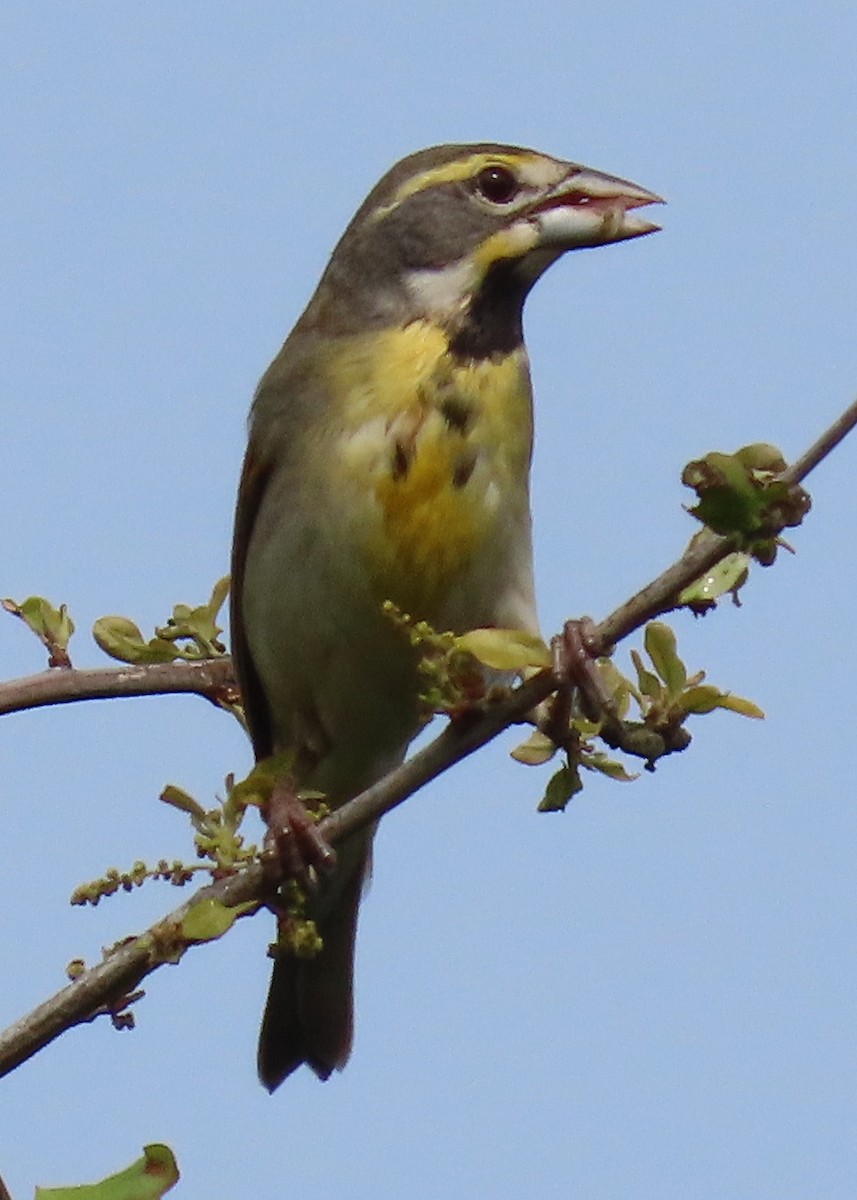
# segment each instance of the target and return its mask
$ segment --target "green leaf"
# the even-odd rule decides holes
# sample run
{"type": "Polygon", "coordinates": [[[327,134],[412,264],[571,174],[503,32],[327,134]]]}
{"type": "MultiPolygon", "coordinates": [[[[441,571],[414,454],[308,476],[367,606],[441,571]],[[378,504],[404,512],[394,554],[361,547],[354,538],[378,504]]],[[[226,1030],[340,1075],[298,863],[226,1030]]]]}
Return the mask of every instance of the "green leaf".
{"type": "Polygon", "coordinates": [[[639,689],[642,694],[652,700],[658,700],[661,696],[664,689],[660,680],[645,667],[638,652],[632,649],[630,654],[637,676],[639,689]]]}
{"type": "Polygon", "coordinates": [[[601,773],[616,781],[630,782],[639,778],[639,773],[629,773],[621,762],[609,758],[602,752],[596,752],[585,755],[580,764],[587,768],[601,773]]]}
{"type": "Polygon", "coordinates": [[[110,615],[99,618],[93,626],[93,635],[101,650],[120,661],[136,664],[169,663],[177,660],[194,661],[219,657],[225,653],[225,647],[218,637],[222,630],[216,623],[217,614],[229,590],[229,580],[227,576],[215,583],[209,603],[195,607],[177,603],[165,625],[155,628],[155,636],[147,641],[136,624],[126,616],[110,615]]]}
{"type": "Polygon", "coordinates": [[[720,691],[712,685],[701,685],[687,690],[680,699],[685,712],[695,714],[709,713],[717,709],[732,711],[744,716],[756,719],[764,719],[764,712],[750,700],[720,691]]]}
{"type": "Polygon", "coordinates": [[[525,668],[546,668],[551,666],[551,650],[540,637],[523,630],[481,628],[472,630],[456,639],[457,648],[470,654],[485,666],[502,671],[519,671],[525,668]]]}
{"type": "Polygon", "coordinates": [[[217,624],[217,616],[230,589],[230,576],[225,576],[215,583],[209,601],[205,604],[192,607],[185,604],[174,605],[172,616],[165,627],[155,630],[158,636],[171,641],[182,639],[192,641],[192,646],[185,649],[184,654],[191,658],[218,656],[226,651],[219,638],[223,628],[217,624]]]}
{"type": "Polygon", "coordinates": [[[538,811],[542,812],[563,811],[573,796],[580,792],[583,787],[578,768],[571,764],[567,764],[553,775],[547,786],[544,796],[538,807],[538,811]]]}
{"type": "Polygon", "coordinates": [[[740,448],[733,457],[752,471],[764,472],[773,475],[779,474],[786,469],[787,464],[780,450],[775,446],[765,443],[756,443],[740,448]]]}
{"type": "Polygon", "coordinates": [[[775,447],[762,443],[744,447],[732,455],[713,452],[687,465],[682,474],[682,482],[697,492],[698,504],[689,511],[711,529],[724,536],[736,536],[752,554],[765,564],[772,563],[776,553],[776,537],[783,528],[800,524],[811,506],[810,497],[800,485],[786,483],[779,477],[786,465],[781,452],[775,447]]]}
{"type": "Polygon", "coordinates": [[[168,1146],[158,1144],[144,1146],[144,1155],[126,1169],[95,1184],[56,1188],[35,1188],[35,1200],[160,1200],[179,1180],[179,1172],[175,1158],[168,1146]]]}
{"type": "MultiPolygon", "coordinates": [[[[65,649],[74,630],[74,625],[69,616],[65,604],[56,609],[47,601],[42,598],[33,598],[37,601],[39,616],[42,622],[45,634],[51,645],[65,649]]],[[[24,607],[25,613],[30,601],[25,601],[24,607]]]]}
{"type": "Polygon", "coordinates": [[[763,710],[750,700],[730,693],[723,693],[720,699],[719,707],[753,719],[764,719],[765,715],[763,710]]]}
{"type": "Polygon", "coordinates": [[[672,697],[678,696],[684,688],[687,680],[687,674],[684,664],[677,653],[675,633],[665,623],[655,621],[648,624],[645,629],[644,640],[645,647],[658,674],[666,685],[668,694],[672,697]]]}
{"type": "Polygon", "coordinates": [[[615,707],[616,714],[621,720],[626,717],[630,708],[630,702],[633,697],[639,704],[640,694],[639,688],[634,685],[631,680],[622,674],[610,659],[603,659],[598,661],[598,668],[606,694],[610,697],[615,707]]]}
{"type": "Polygon", "coordinates": [[[191,816],[198,821],[205,821],[207,814],[200,804],[187,792],[175,785],[166,785],[159,798],[164,802],[191,816]]]}
{"type": "Polygon", "coordinates": [[[203,942],[217,939],[227,932],[239,916],[258,907],[257,902],[249,902],[232,907],[228,907],[214,898],[206,898],[193,905],[181,922],[180,928],[183,936],[190,942],[203,942]]]}
{"type": "Polygon", "coordinates": [[[231,583],[231,577],[226,575],[216,582],[213,588],[208,607],[214,616],[218,614],[229,594],[231,583]]]}
{"type": "Polygon", "coordinates": [[[698,502],[690,511],[699,520],[717,533],[726,536],[732,534],[747,535],[757,531],[761,526],[767,501],[754,483],[747,465],[736,455],[713,452],[686,465],[682,475],[682,482],[697,492],[698,502]]]}
{"type": "Polygon", "coordinates": [[[56,608],[45,597],[31,596],[19,604],[10,598],[3,599],[0,603],[6,611],[22,620],[50,652],[50,667],[69,667],[71,663],[67,653],[67,648],[75,627],[64,604],[56,608]]]}
{"type": "Polygon", "coordinates": [[[179,656],[179,651],[171,642],[158,638],[146,642],[138,626],[129,618],[119,615],[109,615],[97,619],[93,626],[92,634],[96,642],[103,651],[117,660],[133,664],[148,663],[171,662],[179,656]]]}
{"type": "Polygon", "coordinates": [[[118,615],[101,617],[95,621],[92,632],[96,642],[105,653],[122,661],[136,663],[145,646],[143,636],[138,626],[128,618],[118,615]]]}
{"type": "Polygon", "coordinates": [[[679,604],[709,606],[725,593],[731,593],[734,597],[747,580],[751,556],[743,552],[736,552],[728,555],[701,577],[686,587],[679,595],[679,604]]]}
{"type": "Polygon", "coordinates": [[[603,721],[592,721],[581,715],[576,714],[572,718],[570,724],[573,729],[580,735],[581,740],[588,741],[600,735],[601,730],[603,727],[603,721]]]}
{"type": "Polygon", "coordinates": [[[681,701],[684,711],[688,713],[702,714],[711,712],[720,706],[720,701],[723,693],[712,685],[702,685],[686,690],[682,696],[681,701]]]}
{"type": "Polygon", "coordinates": [[[526,740],[510,752],[510,756],[517,761],[527,765],[541,765],[551,759],[557,751],[557,746],[549,737],[537,730],[526,740]]]}
{"type": "Polygon", "coordinates": [[[230,790],[230,798],[242,808],[251,804],[260,806],[267,802],[273,789],[280,780],[291,775],[294,769],[296,751],[290,749],[279,754],[270,756],[258,761],[244,779],[234,783],[230,790]]]}

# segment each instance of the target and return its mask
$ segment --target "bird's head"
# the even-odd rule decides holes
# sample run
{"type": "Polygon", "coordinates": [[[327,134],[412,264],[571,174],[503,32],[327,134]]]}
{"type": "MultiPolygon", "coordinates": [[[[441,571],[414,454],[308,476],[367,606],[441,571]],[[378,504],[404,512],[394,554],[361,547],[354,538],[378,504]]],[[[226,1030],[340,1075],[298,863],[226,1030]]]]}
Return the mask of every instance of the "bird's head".
{"type": "Polygon", "coordinates": [[[543,272],[566,251],[634,238],[655,231],[660,227],[634,210],[662,201],[659,196],[631,182],[523,148],[487,143],[471,145],[445,145],[421,151],[400,161],[378,183],[357,212],[339,242],[304,319],[304,326],[346,333],[426,318],[445,326],[464,353],[479,354],[503,349],[502,341],[519,338],[522,307],[528,291],[543,272]]]}

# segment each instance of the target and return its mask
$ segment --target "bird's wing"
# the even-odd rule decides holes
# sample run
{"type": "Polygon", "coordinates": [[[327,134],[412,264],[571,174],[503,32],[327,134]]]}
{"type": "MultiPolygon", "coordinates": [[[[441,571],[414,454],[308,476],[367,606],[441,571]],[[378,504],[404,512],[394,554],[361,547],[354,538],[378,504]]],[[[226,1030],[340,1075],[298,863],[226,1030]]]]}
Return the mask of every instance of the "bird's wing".
{"type": "Polygon", "coordinates": [[[243,592],[246,557],[263,494],[272,469],[270,461],[255,448],[252,440],[245,456],[239,488],[234,531],[231,571],[230,611],[231,645],[236,675],[241,681],[243,704],[247,723],[257,760],[274,753],[271,720],[268,705],[246,637],[243,616],[243,592]]]}

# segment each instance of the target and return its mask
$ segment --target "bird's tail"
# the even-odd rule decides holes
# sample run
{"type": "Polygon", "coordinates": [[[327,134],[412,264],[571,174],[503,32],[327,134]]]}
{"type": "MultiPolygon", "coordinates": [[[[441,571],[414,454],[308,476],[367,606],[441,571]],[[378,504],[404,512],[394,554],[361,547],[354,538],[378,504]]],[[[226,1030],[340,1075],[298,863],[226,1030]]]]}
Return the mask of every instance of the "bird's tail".
{"type": "Polygon", "coordinates": [[[307,1063],[320,1079],[326,1079],[333,1070],[343,1068],[350,1054],[353,1036],[353,959],[359,904],[369,865],[372,832],[355,834],[339,848],[339,863],[331,879],[324,882],[308,913],[315,920],[324,946],[314,957],[302,959],[286,954],[275,960],[261,1031],[258,1052],[258,1071],[261,1082],[271,1093],[302,1063],[307,1063]]]}

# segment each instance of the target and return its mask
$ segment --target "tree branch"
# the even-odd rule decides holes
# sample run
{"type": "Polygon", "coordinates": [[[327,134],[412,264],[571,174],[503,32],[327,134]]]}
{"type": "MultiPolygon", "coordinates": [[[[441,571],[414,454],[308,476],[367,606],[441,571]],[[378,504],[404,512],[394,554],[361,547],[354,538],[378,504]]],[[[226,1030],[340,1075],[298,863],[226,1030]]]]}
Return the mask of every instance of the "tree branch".
{"type": "MultiPolygon", "coordinates": [[[[142,979],[165,963],[154,948],[166,942],[175,944],[182,921],[193,906],[213,898],[230,907],[262,899],[272,891],[271,875],[261,864],[253,864],[239,874],[207,886],[141,936],[126,943],[0,1035],[0,1077],[14,1069],[72,1026],[91,1019],[96,1012],[138,986],[142,979]]],[[[320,830],[331,844],[392,810],[428,782],[493,739],[508,726],[523,719],[564,681],[546,670],[517,687],[478,716],[449,724],[437,738],[377,783],[322,820],[320,830]]],[[[730,540],[712,535],[699,540],[681,559],[592,630],[594,644],[606,647],[663,611],[673,608],[678,592],[733,549],[730,540]]]]}
{"type": "Polygon", "coordinates": [[[27,677],[0,683],[0,715],[52,705],[63,704],[84,700],[132,697],[160,694],[197,693],[215,703],[238,695],[230,657],[224,657],[199,661],[135,665],[91,669],[55,668],[27,677]]]}
{"type": "Polygon", "coordinates": [[[786,483],[800,482],[838,445],[857,424],[857,398],[828,428],[805,453],[782,473],[782,478],[786,483]]]}
{"type": "MultiPolygon", "coordinates": [[[[202,888],[189,900],[141,936],[127,942],[0,1035],[0,1076],[5,1075],[75,1024],[90,1020],[97,1012],[135,988],[145,976],[173,958],[158,947],[188,948],[179,931],[183,920],[194,906],[212,898],[230,907],[249,902],[263,903],[276,883],[267,867],[256,863],[236,875],[202,888]]],[[[388,813],[433,778],[486,744],[511,724],[526,719],[533,709],[565,681],[558,674],[542,671],[476,716],[449,723],[439,736],[386,777],[326,817],[319,826],[322,833],[333,845],[360,827],[388,813]]],[[[705,531],[672,566],[592,628],[588,641],[595,654],[606,650],[649,620],[675,607],[679,593],[735,549],[733,540],[705,531]]],[[[804,478],[857,423],[856,401],[787,473],[790,483],[804,478]]],[[[214,681],[209,686],[222,686],[231,678],[226,659],[202,664],[181,664],[167,677],[171,679],[191,669],[215,666],[214,681]]],[[[134,690],[92,693],[99,695],[149,694],[155,688],[143,687],[141,681],[160,668],[147,667],[134,690]]],[[[46,672],[50,678],[70,674],[93,675],[97,672],[46,672]]],[[[36,702],[53,703],[82,698],[79,694],[36,702]]],[[[198,685],[170,688],[209,694],[198,685]]],[[[116,676],[124,672],[112,670],[101,674],[116,676]]],[[[196,680],[205,678],[200,669],[196,680]]]]}

